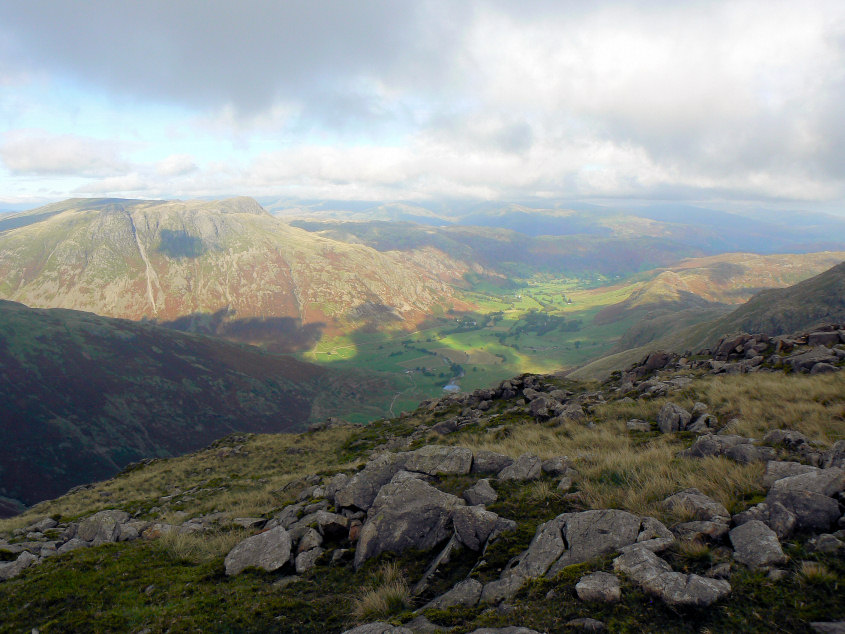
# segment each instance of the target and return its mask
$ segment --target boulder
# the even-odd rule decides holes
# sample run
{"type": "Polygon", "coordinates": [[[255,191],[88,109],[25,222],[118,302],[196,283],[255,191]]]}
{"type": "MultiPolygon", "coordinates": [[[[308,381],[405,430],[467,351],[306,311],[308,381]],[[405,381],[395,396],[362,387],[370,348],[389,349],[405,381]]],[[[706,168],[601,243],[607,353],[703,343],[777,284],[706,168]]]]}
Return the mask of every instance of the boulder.
{"type": "Polygon", "coordinates": [[[302,553],[313,549],[322,545],[323,541],[322,537],[318,531],[310,527],[305,529],[304,533],[302,536],[295,540],[291,534],[292,541],[297,541],[296,553],[302,553]]]}
{"type": "Polygon", "coordinates": [[[791,356],[785,359],[785,363],[795,371],[809,372],[816,363],[836,363],[838,359],[837,355],[830,349],[823,346],[818,346],[808,351],[791,356]]]}
{"type": "Polygon", "coordinates": [[[675,494],[665,499],[663,504],[669,511],[683,511],[691,514],[693,519],[704,521],[718,521],[727,522],[730,518],[730,513],[721,503],[705,495],[696,488],[690,488],[675,494]]]}
{"type": "Polygon", "coordinates": [[[481,479],[474,485],[463,492],[463,498],[468,504],[474,506],[491,504],[496,501],[498,497],[496,492],[487,479],[481,479]]]}
{"type": "Polygon", "coordinates": [[[507,627],[496,628],[484,627],[475,629],[469,634],[540,634],[538,631],[521,626],[505,626],[507,627]]]}
{"type": "Polygon", "coordinates": [[[752,520],[731,530],[729,536],[734,549],[734,559],[747,566],[753,568],[785,563],[787,559],[782,549],[776,533],[759,520],[752,520]]]}
{"type": "Polygon", "coordinates": [[[829,347],[840,343],[839,333],[836,331],[832,331],[828,332],[812,332],[807,335],[807,345],[812,346],[825,346],[829,347]]]}
{"type": "Polygon", "coordinates": [[[8,562],[0,563],[0,581],[7,580],[17,576],[25,569],[38,562],[38,556],[25,551],[20,553],[14,562],[8,562]]]}
{"type": "Polygon", "coordinates": [[[469,578],[460,582],[447,592],[434,599],[424,606],[423,609],[447,609],[456,606],[472,606],[477,604],[480,598],[483,585],[475,579],[469,578]]]}
{"type": "Polygon", "coordinates": [[[723,521],[692,521],[676,524],[671,527],[671,532],[679,539],[684,540],[717,541],[729,532],[729,526],[727,522],[723,521]]]}
{"type": "Polygon", "coordinates": [[[343,634],[413,634],[412,630],[401,626],[394,626],[388,623],[382,622],[374,622],[372,623],[364,624],[343,632],[343,634]]]}
{"type": "Polygon", "coordinates": [[[57,554],[64,554],[80,548],[90,547],[90,543],[78,538],[72,538],[57,548],[57,554]]]}
{"type": "Polygon", "coordinates": [[[778,480],[792,476],[803,474],[819,470],[815,467],[795,462],[770,460],[766,465],[766,471],[762,482],[763,486],[769,488],[778,480]]]}
{"type": "Polygon", "coordinates": [[[599,555],[614,551],[637,542],[643,521],[640,517],[624,511],[612,509],[602,509],[570,514],[566,514],[562,531],[567,547],[550,571],[552,575],[556,574],[566,566],[581,563],[599,555]]]}
{"type": "Polygon", "coordinates": [[[564,475],[570,467],[570,463],[566,457],[555,457],[542,461],[541,468],[543,473],[555,477],[564,475]]]}
{"type": "Polygon", "coordinates": [[[819,634],[845,634],[845,621],[839,621],[837,622],[811,622],[810,625],[813,631],[819,634]]]}
{"type": "Polygon", "coordinates": [[[265,532],[248,538],[242,541],[229,551],[224,561],[225,570],[227,575],[235,575],[250,567],[261,568],[270,572],[277,570],[289,562],[291,553],[291,540],[287,531],[279,526],[265,532]]]}
{"type": "Polygon", "coordinates": [[[359,567],[364,561],[385,551],[400,552],[411,548],[428,550],[449,537],[452,532],[452,515],[457,508],[465,506],[465,502],[455,496],[442,492],[418,479],[410,479],[383,486],[374,501],[367,521],[361,530],[355,555],[355,568],[359,567]]]}
{"type": "Polygon", "coordinates": [[[810,470],[804,473],[790,476],[776,480],[771,487],[771,491],[807,491],[827,496],[834,496],[841,491],[845,490],[845,470],[833,467],[831,468],[810,470]]]}
{"type": "Polygon", "coordinates": [[[604,623],[596,619],[588,617],[582,617],[580,618],[572,619],[564,623],[566,627],[587,632],[599,632],[604,631],[607,629],[604,623]]]}
{"type": "Polygon", "coordinates": [[[767,505],[771,508],[777,502],[796,517],[795,529],[801,531],[826,532],[838,519],[841,515],[837,501],[830,497],[817,493],[800,490],[784,489],[786,490],[770,491],[766,499],[767,505]]]}
{"type": "Polygon", "coordinates": [[[499,472],[497,478],[501,480],[525,481],[539,478],[542,472],[542,462],[536,455],[524,453],[512,464],[506,467],[499,472]]]}
{"type": "Polygon", "coordinates": [[[325,539],[339,539],[347,536],[349,529],[349,518],[338,514],[323,510],[315,511],[313,522],[317,525],[317,529],[325,539]]]}
{"type": "Polygon", "coordinates": [[[752,442],[747,438],[736,435],[720,435],[706,434],[697,438],[690,448],[681,452],[681,455],[688,457],[701,457],[722,455],[728,449],[742,444],[746,444],[752,442]]]}
{"type": "Polygon", "coordinates": [[[364,469],[352,476],[343,488],[338,490],[334,497],[336,507],[353,507],[365,510],[369,509],[382,486],[388,483],[398,471],[404,468],[405,460],[405,455],[390,453],[386,453],[367,463],[364,469]]]}
{"type": "Polygon", "coordinates": [[[77,531],[77,537],[86,541],[97,544],[117,541],[120,535],[120,524],[128,521],[129,516],[126,512],[117,510],[104,510],[82,520],[79,525],[77,531]]]}
{"type": "Polygon", "coordinates": [[[737,445],[729,448],[724,451],[723,455],[739,463],[748,464],[755,462],[764,462],[772,460],[776,457],[775,451],[771,447],[753,445],[750,442],[737,445]]]}
{"type": "Polygon", "coordinates": [[[668,433],[680,431],[684,431],[691,419],[691,415],[688,411],[673,403],[670,402],[665,404],[658,413],[657,422],[659,430],[664,433],[668,433]]]}
{"type": "Polygon", "coordinates": [[[583,601],[607,603],[614,603],[621,600],[621,588],[619,580],[615,575],[604,572],[595,572],[581,578],[575,587],[576,593],[579,599],[583,601]]]}
{"type": "Polygon", "coordinates": [[[729,583],[723,580],[711,579],[692,574],[685,574],[672,571],[670,565],[642,546],[633,546],[613,561],[614,569],[626,575],[648,592],[657,596],[670,605],[697,606],[707,606],[729,594],[731,590],[729,583]]]}
{"type": "Polygon", "coordinates": [[[318,558],[325,552],[323,548],[319,547],[314,548],[300,553],[296,556],[294,564],[295,568],[297,574],[303,574],[315,566],[318,558]]]}
{"type": "Polygon", "coordinates": [[[508,456],[494,452],[485,450],[479,450],[474,454],[471,470],[472,473],[488,473],[497,474],[503,469],[514,463],[514,460],[508,456]]]}
{"type": "Polygon", "coordinates": [[[824,453],[820,466],[824,468],[836,467],[845,469],[845,439],[835,442],[831,449],[824,453]]]}
{"type": "Polygon", "coordinates": [[[491,533],[495,528],[500,517],[496,514],[486,510],[480,506],[469,506],[455,509],[452,517],[455,533],[460,543],[472,550],[477,551],[483,547],[491,533]]]}
{"type": "Polygon", "coordinates": [[[431,475],[463,475],[469,473],[473,460],[472,450],[463,447],[428,445],[417,450],[406,454],[404,469],[431,475]]]}

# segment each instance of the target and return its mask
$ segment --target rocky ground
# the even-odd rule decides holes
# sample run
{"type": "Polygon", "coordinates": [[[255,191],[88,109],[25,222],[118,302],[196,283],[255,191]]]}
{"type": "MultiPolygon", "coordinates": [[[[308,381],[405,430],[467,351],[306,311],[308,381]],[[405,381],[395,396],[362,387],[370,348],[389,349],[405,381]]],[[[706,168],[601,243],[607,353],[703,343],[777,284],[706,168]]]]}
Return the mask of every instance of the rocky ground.
{"type": "MultiPolygon", "coordinates": [[[[204,537],[236,528],[245,532],[207,570],[223,588],[245,578],[292,599],[315,583],[343,603],[352,591],[360,609],[367,595],[361,589],[387,561],[403,567],[398,590],[372,584],[368,597],[385,599],[383,607],[328,617],[324,630],[367,634],[393,632],[524,632],[576,630],[652,631],[729,630],[769,631],[773,612],[785,631],[845,632],[845,514],[845,407],[832,423],[833,441],[826,445],[795,429],[770,429],[758,439],[739,434],[739,421],[718,416],[706,402],[687,403],[691,385],[712,375],[768,373],[784,377],[840,373],[845,363],[845,330],[835,325],[786,338],[747,334],[722,340],[716,348],[685,356],[656,352],[603,384],[587,386],[552,377],[525,375],[486,390],[444,397],[392,422],[363,429],[332,420],[315,426],[310,435],[349,429],[342,453],[365,458],[352,468],[304,473],[284,487],[285,504],[270,504],[251,517],[234,517],[224,509],[173,521],[172,505],[203,492],[189,488],[133,513],[115,507],[76,517],[27,515],[31,520],[1,538],[0,602],[37,588],[36,571],[43,566],[73,565],[75,553],[121,553],[120,548],[183,536],[204,537]],[[478,438],[515,438],[533,426],[564,435],[604,425],[598,413],[604,405],[623,408],[649,402],[662,403],[651,418],[628,418],[622,432],[644,448],[670,438],[678,447],[667,468],[739,465],[761,476],[750,494],[737,495],[731,506],[693,486],[650,501],[651,514],[594,506],[588,493],[590,455],[544,455],[479,448],[478,438]]],[[[72,629],[45,604],[15,613],[14,628],[72,629]]],[[[301,631],[278,606],[275,621],[241,621],[242,629],[301,631]]],[[[123,622],[129,630],[181,629],[171,625],[123,622]]],[[[633,486],[624,477],[600,474],[618,487],[633,486]]]]}

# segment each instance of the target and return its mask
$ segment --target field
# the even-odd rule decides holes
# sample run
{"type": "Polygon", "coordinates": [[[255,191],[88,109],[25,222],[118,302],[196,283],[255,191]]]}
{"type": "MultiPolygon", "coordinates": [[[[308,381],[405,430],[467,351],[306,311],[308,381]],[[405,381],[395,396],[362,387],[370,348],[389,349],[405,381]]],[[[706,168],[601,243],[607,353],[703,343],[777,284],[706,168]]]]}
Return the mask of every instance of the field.
{"type": "Polygon", "coordinates": [[[358,331],[348,335],[321,339],[311,350],[300,355],[305,360],[340,369],[364,368],[393,375],[400,385],[384,414],[390,416],[411,409],[422,400],[442,395],[445,384],[458,385],[462,391],[470,391],[525,372],[546,373],[574,367],[609,352],[622,334],[631,324],[625,320],[602,326],[593,325],[593,318],[600,309],[623,300],[641,284],[637,281],[614,284],[603,278],[582,279],[536,276],[529,279],[515,281],[507,289],[479,281],[464,293],[464,298],[477,308],[472,312],[452,312],[431,320],[412,333],[400,330],[372,332],[358,331]]]}

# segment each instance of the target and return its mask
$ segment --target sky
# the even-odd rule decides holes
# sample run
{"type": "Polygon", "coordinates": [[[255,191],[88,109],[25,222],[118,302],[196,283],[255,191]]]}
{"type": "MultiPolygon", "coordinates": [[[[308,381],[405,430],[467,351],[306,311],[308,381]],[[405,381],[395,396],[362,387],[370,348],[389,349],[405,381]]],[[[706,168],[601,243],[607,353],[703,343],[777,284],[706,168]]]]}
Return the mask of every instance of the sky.
{"type": "Polygon", "coordinates": [[[845,1],[618,2],[469,0],[299,1],[146,0],[142,2],[29,0],[0,3],[0,207],[34,205],[71,197],[189,198],[231,195],[330,200],[560,200],[673,201],[845,211],[845,1]]]}

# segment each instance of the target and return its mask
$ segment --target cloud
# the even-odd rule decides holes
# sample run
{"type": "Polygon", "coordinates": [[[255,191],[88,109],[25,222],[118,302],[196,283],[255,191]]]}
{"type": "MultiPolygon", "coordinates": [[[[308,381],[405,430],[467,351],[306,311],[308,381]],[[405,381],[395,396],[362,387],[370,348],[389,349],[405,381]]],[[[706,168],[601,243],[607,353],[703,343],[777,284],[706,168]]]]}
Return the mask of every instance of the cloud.
{"type": "Polygon", "coordinates": [[[168,157],[158,162],[155,166],[155,171],[159,176],[173,178],[171,177],[182,176],[195,172],[198,168],[192,156],[185,154],[175,154],[168,157]]]}
{"type": "Polygon", "coordinates": [[[123,173],[128,169],[128,165],[121,155],[122,145],[116,142],[68,134],[58,135],[38,130],[17,130],[6,133],[0,142],[0,157],[8,170],[13,174],[99,177],[123,173]]]}

